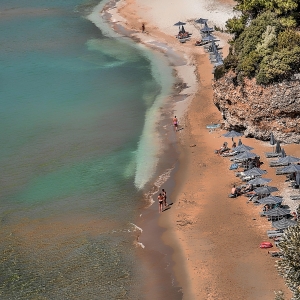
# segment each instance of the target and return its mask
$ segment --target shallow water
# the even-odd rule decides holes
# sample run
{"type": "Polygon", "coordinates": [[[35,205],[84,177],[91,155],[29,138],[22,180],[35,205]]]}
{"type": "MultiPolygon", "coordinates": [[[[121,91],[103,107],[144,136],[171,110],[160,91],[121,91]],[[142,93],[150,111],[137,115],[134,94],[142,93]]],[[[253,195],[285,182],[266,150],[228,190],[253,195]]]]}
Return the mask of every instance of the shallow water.
{"type": "Polygon", "coordinates": [[[159,76],[167,75],[170,87],[172,79],[168,68],[162,69],[160,61],[151,54],[120,40],[107,37],[91,22],[82,16],[97,3],[82,3],[78,0],[28,1],[22,3],[12,0],[0,2],[0,74],[1,78],[0,97],[0,135],[1,139],[0,156],[0,215],[1,221],[0,242],[0,299],[134,299],[134,294],[142,278],[134,254],[134,241],[138,230],[132,223],[136,219],[139,209],[145,205],[142,188],[150,181],[157,164],[157,157],[160,147],[154,124],[159,116],[158,110],[163,103],[161,92],[168,93],[159,81],[159,76]]]}

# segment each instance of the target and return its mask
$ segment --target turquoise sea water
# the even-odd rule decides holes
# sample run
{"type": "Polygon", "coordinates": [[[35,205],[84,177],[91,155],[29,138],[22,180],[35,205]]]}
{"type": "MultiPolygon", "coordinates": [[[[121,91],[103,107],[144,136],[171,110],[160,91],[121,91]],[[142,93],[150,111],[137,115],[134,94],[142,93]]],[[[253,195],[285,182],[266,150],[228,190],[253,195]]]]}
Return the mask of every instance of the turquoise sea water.
{"type": "Polygon", "coordinates": [[[153,122],[151,116],[159,109],[158,96],[163,89],[153,74],[153,61],[137,48],[121,41],[104,36],[94,24],[83,17],[87,10],[98,3],[79,0],[32,0],[26,1],[10,0],[0,2],[0,168],[0,299],[134,299],[140,276],[133,253],[136,226],[132,224],[137,216],[137,209],[144,205],[142,188],[151,176],[152,166],[147,166],[150,160],[145,138],[153,122]]]}

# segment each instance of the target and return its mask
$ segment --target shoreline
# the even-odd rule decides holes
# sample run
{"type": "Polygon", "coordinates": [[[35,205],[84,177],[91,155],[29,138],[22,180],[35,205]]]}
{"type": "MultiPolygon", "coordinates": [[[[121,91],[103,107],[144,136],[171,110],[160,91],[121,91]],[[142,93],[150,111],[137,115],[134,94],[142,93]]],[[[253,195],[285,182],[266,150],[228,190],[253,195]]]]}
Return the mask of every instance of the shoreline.
{"type": "MultiPolygon", "coordinates": [[[[152,196],[154,200],[153,204],[141,210],[143,217],[136,221],[139,227],[143,229],[142,233],[138,238],[137,242],[143,245],[143,250],[137,249],[137,254],[140,259],[141,267],[146,266],[148,274],[147,278],[152,280],[143,286],[144,299],[162,299],[162,298],[178,300],[183,298],[182,289],[179,278],[175,276],[174,269],[176,263],[178,266],[181,274],[180,279],[188,275],[183,264],[179,264],[173,261],[174,248],[165,243],[161,238],[164,232],[164,227],[159,225],[161,217],[157,212],[157,205],[156,200],[157,192],[153,192],[152,196]]],[[[166,43],[156,39],[147,41],[144,40],[145,34],[140,35],[139,31],[135,31],[130,28],[124,28],[124,19],[119,26],[119,10],[114,7],[112,8],[108,5],[102,11],[106,16],[111,15],[109,22],[114,30],[130,38],[137,43],[141,43],[155,52],[161,53],[166,57],[173,72],[175,83],[172,93],[169,97],[173,99],[172,103],[165,103],[165,108],[169,107],[171,111],[175,111],[181,122],[191,101],[197,89],[196,65],[192,62],[188,65],[187,59],[191,60],[191,56],[185,57],[184,53],[179,53],[166,43]],[[183,80],[186,76],[190,80],[183,80]],[[133,31],[136,34],[132,35],[133,31]]],[[[160,125],[162,129],[158,129],[163,134],[167,134],[168,138],[168,146],[166,152],[179,152],[176,134],[167,129],[174,114],[166,113],[170,116],[161,120],[160,125]]],[[[174,178],[178,168],[177,156],[179,153],[175,155],[175,160],[171,169],[171,174],[160,188],[165,188],[168,192],[168,200],[170,201],[171,192],[174,188],[174,178]]],[[[181,262],[184,258],[177,252],[180,246],[173,233],[170,237],[176,244],[176,254],[181,262]]],[[[159,168],[156,173],[162,175],[160,171],[168,170],[169,165],[159,168]]],[[[116,6],[123,7],[124,2],[120,1],[116,6]]],[[[161,154],[166,157],[163,153],[161,154]]]]}
{"type": "MultiPolygon", "coordinates": [[[[265,231],[271,228],[263,218],[258,219],[258,208],[246,204],[243,198],[236,201],[226,197],[232,184],[238,181],[233,172],[228,170],[229,163],[226,158],[216,156],[214,152],[224,141],[220,130],[210,132],[205,128],[205,124],[218,123],[222,116],[212,102],[211,72],[212,68],[207,56],[201,48],[196,54],[191,40],[189,45],[180,45],[174,37],[161,32],[154,26],[150,36],[140,33],[138,26],[147,14],[142,17],[130,9],[138,6],[135,1],[128,0],[118,4],[112,15],[113,21],[120,24],[135,34],[133,40],[152,48],[149,39],[158,39],[158,45],[164,41],[173,49],[182,50],[184,58],[189,57],[190,69],[197,70],[198,86],[186,112],[184,108],[188,106],[187,100],[178,108],[184,121],[184,131],[177,133],[179,148],[179,162],[175,174],[170,177],[169,181],[174,181],[171,196],[174,203],[170,210],[158,217],[156,203],[148,210],[150,226],[157,222],[162,229],[155,232],[143,232],[141,239],[143,244],[151,242],[150,235],[162,234],[162,241],[167,246],[163,251],[173,260],[172,269],[163,274],[175,274],[177,284],[183,289],[183,299],[272,299],[275,291],[282,290],[289,296],[288,291],[274,266],[274,259],[270,258],[267,253],[257,248],[260,242],[267,239],[265,231]],[[227,221],[234,220],[234,224],[227,221]],[[121,21],[118,15],[122,16],[121,21]]],[[[267,144],[257,140],[241,138],[244,143],[253,147],[255,152],[260,154],[264,162],[263,168],[268,165],[268,160],[264,158],[263,153],[271,149],[267,144]]],[[[289,155],[300,153],[298,147],[286,146],[289,155]]],[[[277,184],[283,179],[270,174],[277,184]]],[[[163,51],[157,47],[155,51],[163,51]]],[[[149,25],[146,21],[146,31],[149,25]]],[[[144,8],[139,7],[139,12],[144,8]]]]}
{"type": "MultiPolygon", "coordinates": [[[[169,198],[174,185],[173,179],[175,175],[166,175],[165,172],[173,174],[177,169],[177,153],[179,150],[176,135],[173,131],[173,127],[169,126],[172,115],[169,110],[174,111],[174,101],[176,102],[177,116],[182,120],[191,97],[187,91],[195,91],[196,81],[194,66],[187,68],[187,58],[177,52],[166,43],[153,40],[145,42],[135,35],[136,32],[130,28],[123,27],[124,20],[119,16],[117,6],[122,7],[122,1],[118,1],[112,0],[103,5],[96,6],[101,8],[100,15],[105,16],[105,20],[115,32],[123,37],[129,38],[138,44],[146,46],[151,51],[162,54],[168,62],[169,68],[173,68],[173,74],[174,84],[170,95],[165,95],[165,99],[163,116],[159,122],[159,127],[157,129],[161,137],[167,134],[168,140],[167,145],[160,154],[160,163],[162,163],[162,156],[166,158],[166,162],[163,162],[163,166],[158,167],[155,174],[167,178],[160,181],[163,186],[169,193],[169,198]],[[181,73],[183,73],[191,79],[189,84],[183,82],[181,73]],[[120,25],[118,20],[123,20],[120,25]]],[[[157,212],[156,196],[161,186],[157,186],[156,181],[149,192],[154,200],[152,204],[140,209],[140,217],[134,222],[137,226],[142,228],[142,233],[137,236],[137,256],[139,257],[140,267],[144,266],[147,271],[147,278],[149,282],[143,286],[144,296],[145,299],[182,299],[183,296],[177,278],[174,276],[172,255],[175,250],[162,241],[160,236],[164,233],[164,229],[158,225],[160,216],[157,212]]],[[[114,36],[110,32],[109,36],[114,36]]],[[[151,185],[150,181],[147,187],[151,185]]]]}

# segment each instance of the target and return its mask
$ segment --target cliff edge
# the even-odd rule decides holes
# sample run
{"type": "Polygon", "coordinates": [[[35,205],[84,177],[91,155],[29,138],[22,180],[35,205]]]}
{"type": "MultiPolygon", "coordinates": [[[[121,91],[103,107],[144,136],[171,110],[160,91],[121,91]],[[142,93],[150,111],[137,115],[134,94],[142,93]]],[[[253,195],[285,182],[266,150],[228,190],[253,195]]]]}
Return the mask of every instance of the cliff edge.
{"type": "Polygon", "coordinates": [[[292,80],[265,86],[257,85],[255,79],[245,79],[242,85],[238,84],[236,74],[231,71],[223,77],[213,83],[214,94],[213,99],[214,103],[218,108],[222,114],[224,122],[223,127],[226,129],[234,129],[244,131],[244,136],[253,137],[262,140],[269,140],[272,131],[276,139],[285,143],[300,143],[300,84],[299,80],[292,80]]]}

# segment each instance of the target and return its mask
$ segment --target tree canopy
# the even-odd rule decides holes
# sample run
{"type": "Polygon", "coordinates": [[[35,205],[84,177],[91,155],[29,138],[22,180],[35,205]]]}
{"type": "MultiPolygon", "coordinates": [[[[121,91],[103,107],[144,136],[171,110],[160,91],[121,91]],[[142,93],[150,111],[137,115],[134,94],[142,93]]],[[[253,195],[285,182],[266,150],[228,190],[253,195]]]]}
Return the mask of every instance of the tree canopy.
{"type": "Polygon", "coordinates": [[[240,11],[245,15],[252,16],[250,17],[254,18],[261,13],[267,11],[273,12],[277,14],[278,15],[284,15],[289,14],[293,12],[297,12],[298,8],[299,1],[297,0],[236,0],[237,4],[235,8],[235,9],[240,11]]]}
{"type": "Polygon", "coordinates": [[[233,69],[237,74],[240,79],[247,77],[252,79],[254,76],[259,84],[268,84],[290,78],[293,73],[299,72],[300,68],[299,54],[300,40],[300,35],[296,27],[300,25],[300,0],[236,0],[237,4],[235,10],[240,11],[240,15],[228,20],[226,24],[227,31],[233,35],[230,54],[224,61],[224,72],[233,69]]]}

